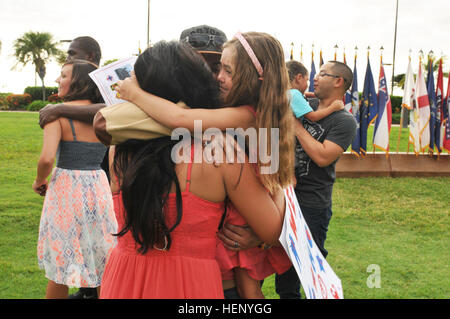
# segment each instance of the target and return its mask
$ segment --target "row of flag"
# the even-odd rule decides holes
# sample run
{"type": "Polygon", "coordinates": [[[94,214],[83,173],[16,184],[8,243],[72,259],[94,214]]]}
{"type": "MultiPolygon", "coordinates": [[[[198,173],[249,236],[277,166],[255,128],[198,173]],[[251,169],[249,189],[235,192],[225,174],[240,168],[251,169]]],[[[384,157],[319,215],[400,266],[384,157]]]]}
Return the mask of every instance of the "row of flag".
{"type": "MultiPolygon", "coordinates": [[[[450,101],[450,76],[448,82],[447,94],[444,98],[444,82],[442,64],[442,58],[440,58],[436,87],[434,83],[433,64],[429,58],[427,69],[428,74],[426,81],[422,66],[422,62],[420,58],[418,73],[415,80],[411,64],[411,58],[409,58],[408,70],[405,76],[404,93],[402,101],[402,108],[409,110],[409,137],[408,152],[411,145],[416,155],[426,152],[433,155],[435,151],[439,154],[445,149],[450,152],[450,121],[449,117],[450,101]]],[[[367,150],[367,130],[370,125],[374,124],[373,144],[374,148],[385,152],[388,157],[390,147],[389,142],[392,120],[392,107],[383,65],[382,56],[380,61],[378,92],[376,90],[368,54],[366,71],[361,99],[359,97],[357,78],[357,58],[355,54],[352,85],[344,97],[345,108],[354,115],[357,122],[357,132],[352,144],[352,153],[359,157],[365,157],[367,150]]],[[[312,53],[309,93],[314,91],[314,79],[316,72],[314,61],[314,53],[312,53]]],[[[322,51],[320,51],[320,65],[323,65],[322,51]]],[[[346,59],[344,53],[344,64],[346,59]]]]}

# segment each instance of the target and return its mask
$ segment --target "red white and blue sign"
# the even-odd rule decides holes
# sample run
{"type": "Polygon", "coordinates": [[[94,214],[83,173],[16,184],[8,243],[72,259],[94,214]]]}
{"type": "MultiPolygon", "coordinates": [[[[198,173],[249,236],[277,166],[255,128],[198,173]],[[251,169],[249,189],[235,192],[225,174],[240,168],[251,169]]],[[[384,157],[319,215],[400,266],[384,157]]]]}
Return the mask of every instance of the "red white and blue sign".
{"type": "Polygon", "coordinates": [[[286,208],[283,229],[280,237],[280,241],[296,270],[306,295],[308,299],[344,299],[342,285],[340,280],[321,253],[313,239],[309,228],[304,219],[293,188],[294,187],[290,186],[284,190],[286,202],[286,208]]]}

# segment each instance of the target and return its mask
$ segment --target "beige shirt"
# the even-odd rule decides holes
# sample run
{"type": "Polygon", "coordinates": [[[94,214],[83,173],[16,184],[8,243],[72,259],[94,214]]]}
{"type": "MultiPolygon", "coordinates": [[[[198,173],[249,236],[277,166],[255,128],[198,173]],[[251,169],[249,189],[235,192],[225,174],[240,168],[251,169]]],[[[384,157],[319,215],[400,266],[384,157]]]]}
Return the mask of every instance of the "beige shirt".
{"type": "MultiPolygon", "coordinates": [[[[97,136],[102,143],[106,145],[116,145],[130,139],[135,139],[146,140],[166,136],[171,136],[173,130],[159,123],[149,116],[137,106],[129,102],[125,102],[103,108],[95,115],[93,125],[97,136]]],[[[187,108],[186,104],[181,101],[176,104],[183,108],[187,108]]]]}

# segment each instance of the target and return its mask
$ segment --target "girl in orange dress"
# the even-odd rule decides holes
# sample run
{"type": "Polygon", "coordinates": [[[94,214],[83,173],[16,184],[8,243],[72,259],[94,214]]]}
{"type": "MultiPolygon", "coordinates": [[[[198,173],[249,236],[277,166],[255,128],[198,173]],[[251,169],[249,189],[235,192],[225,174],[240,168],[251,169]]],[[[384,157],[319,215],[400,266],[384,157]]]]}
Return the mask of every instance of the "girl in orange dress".
{"type": "MultiPolygon", "coordinates": [[[[268,243],[278,243],[284,214],[284,196],[281,190],[269,194],[261,183],[252,164],[247,162],[219,165],[203,160],[198,163],[193,160],[197,151],[203,154],[204,146],[200,141],[185,140],[179,142],[168,137],[161,137],[150,140],[130,140],[111,148],[110,157],[116,215],[119,224],[118,245],[113,251],[105,269],[100,298],[223,298],[223,291],[221,273],[216,257],[217,230],[225,207],[224,198],[229,199],[259,236],[268,243]],[[187,163],[179,161],[172,151],[178,143],[184,143],[180,156],[189,155],[187,163]]],[[[135,64],[136,80],[144,91],[166,98],[173,102],[184,101],[194,109],[205,105],[213,108],[219,106],[219,91],[212,74],[200,56],[189,46],[175,42],[159,42],[141,54],[135,64]]]]}

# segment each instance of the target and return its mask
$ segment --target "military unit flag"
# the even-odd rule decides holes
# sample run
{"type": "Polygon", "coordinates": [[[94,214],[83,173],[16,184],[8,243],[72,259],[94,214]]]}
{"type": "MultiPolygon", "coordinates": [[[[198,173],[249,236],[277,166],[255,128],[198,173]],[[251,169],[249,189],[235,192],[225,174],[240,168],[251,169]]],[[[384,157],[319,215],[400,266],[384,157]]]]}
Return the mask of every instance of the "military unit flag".
{"type": "Polygon", "coordinates": [[[438,74],[436,88],[436,116],[435,139],[435,143],[438,154],[443,151],[443,144],[445,132],[445,123],[443,123],[445,118],[443,112],[444,114],[444,101],[443,80],[442,57],[439,62],[438,74]]]}
{"type": "Polygon", "coordinates": [[[440,129],[440,113],[438,118],[436,103],[436,94],[434,82],[433,67],[433,63],[430,57],[427,68],[428,70],[426,85],[427,83],[427,91],[429,100],[430,114],[430,119],[429,123],[430,135],[429,151],[432,155],[433,153],[435,146],[439,147],[440,135],[438,129],[440,129]]]}
{"type": "Polygon", "coordinates": [[[357,77],[357,63],[356,65],[357,58],[355,54],[355,59],[353,75],[353,80],[351,90],[351,111],[356,121],[357,125],[356,134],[354,139],[352,142],[352,153],[359,156],[360,152],[360,141],[361,137],[360,130],[360,108],[359,97],[357,77]]]}
{"type": "Polygon", "coordinates": [[[363,158],[366,154],[367,146],[367,131],[370,124],[375,118],[378,107],[377,98],[373,77],[370,65],[370,60],[368,58],[363,90],[361,98],[360,111],[360,154],[363,158]]]}
{"type": "Polygon", "coordinates": [[[381,62],[380,71],[379,81],[378,102],[378,109],[374,128],[374,132],[373,143],[374,147],[383,150],[388,156],[389,150],[389,137],[391,128],[392,118],[392,110],[390,96],[389,97],[386,81],[383,64],[381,62]]]}
{"type": "Polygon", "coordinates": [[[442,114],[443,118],[443,124],[445,128],[444,132],[443,143],[443,148],[450,152],[450,75],[448,79],[447,91],[445,100],[443,104],[443,110],[442,114]]]}
{"type": "Polygon", "coordinates": [[[426,85],[424,75],[422,71],[422,64],[420,60],[419,66],[415,89],[415,101],[417,105],[419,118],[419,137],[420,151],[424,152],[428,150],[430,143],[430,128],[429,124],[430,120],[430,106],[428,94],[426,85]]]}
{"type": "Polygon", "coordinates": [[[311,70],[310,72],[309,87],[308,91],[310,92],[314,92],[314,78],[316,73],[314,61],[313,56],[312,54],[311,70]]]}
{"type": "Polygon", "coordinates": [[[418,107],[415,100],[415,88],[414,75],[412,70],[411,61],[409,61],[407,72],[405,76],[404,89],[404,95],[402,101],[402,106],[409,110],[409,145],[412,144],[414,153],[417,155],[420,153],[419,128],[419,112],[418,107]]]}
{"type": "MultiPolygon", "coordinates": [[[[435,78],[433,72],[433,62],[430,58],[427,65],[427,76],[425,80],[424,68],[420,59],[417,76],[415,79],[410,57],[405,77],[402,101],[402,108],[409,110],[409,126],[408,153],[412,145],[413,151],[417,156],[421,153],[428,152],[432,155],[436,151],[438,155],[445,150],[450,151],[450,77],[448,80],[447,91],[444,96],[444,78],[442,57],[439,61],[438,73],[435,87],[435,78]]],[[[392,105],[389,93],[383,64],[381,60],[378,88],[377,94],[368,54],[366,71],[361,96],[358,90],[357,67],[357,58],[355,53],[352,86],[344,93],[343,100],[345,109],[353,115],[357,123],[356,134],[352,143],[351,152],[357,156],[365,157],[367,150],[368,129],[370,125],[374,123],[373,142],[373,147],[383,151],[388,155],[390,149],[389,140],[392,123],[392,105]]],[[[314,92],[314,78],[316,74],[314,59],[314,54],[312,51],[309,92],[314,92]]],[[[322,50],[320,50],[320,67],[323,63],[322,50]]],[[[346,56],[344,51],[342,62],[346,64],[346,56]]],[[[301,60],[304,55],[301,51],[301,60]]]]}

